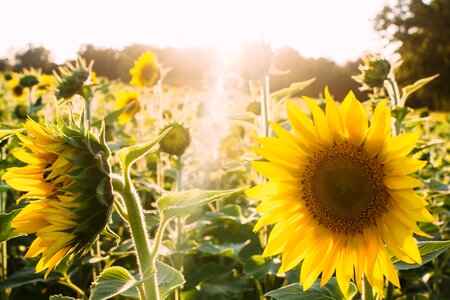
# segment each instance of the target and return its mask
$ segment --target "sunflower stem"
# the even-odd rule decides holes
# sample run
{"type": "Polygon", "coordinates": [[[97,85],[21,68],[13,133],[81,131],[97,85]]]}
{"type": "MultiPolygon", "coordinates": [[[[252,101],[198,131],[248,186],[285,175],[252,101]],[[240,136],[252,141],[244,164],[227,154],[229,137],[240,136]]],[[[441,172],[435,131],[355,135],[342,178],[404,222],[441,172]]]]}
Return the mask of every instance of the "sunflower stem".
{"type": "Polygon", "coordinates": [[[399,106],[403,107],[404,105],[399,97],[400,97],[400,94],[398,86],[396,81],[392,74],[391,76],[388,77],[387,82],[389,83],[390,87],[390,89],[388,88],[385,89],[388,91],[390,98],[394,100],[394,104],[393,108],[399,106]]]}
{"type": "Polygon", "coordinates": [[[29,87],[28,90],[29,91],[28,96],[28,114],[30,118],[34,113],[33,105],[32,92],[32,87],[29,87]]]}
{"type": "Polygon", "coordinates": [[[370,284],[365,276],[364,275],[363,286],[362,296],[361,299],[364,300],[375,300],[375,299],[372,286],[370,284]]]}
{"type": "MultiPolygon", "coordinates": [[[[180,250],[183,242],[183,220],[181,216],[176,218],[176,250],[180,250]]],[[[182,190],[182,177],[183,165],[182,156],[179,156],[176,162],[176,191],[179,192],[182,190]]],[[[178,254],[176,261],[176,268],[181,272],[182,272],[184,261],[184,256],[178,254]]],[[[175,298],[176,300],[180,299],[180,290],[178,287],[175,292],[175,298]]]]}
{"type": "Polygon", "coordinates": [[[269,77],[266,73],[260,83],[260,97],[261,105],[262,127],[262,133],[264,137],[268,137],[269,136],[269,132],[270,110],[270,102],[269,81],[269,77]]]}
{"type": "Polygon", "coordinates": [[[146,300],[160,300],[157,282],[155,256],[151,254],[151,250],[149,242],[149,236],[145,226],[143,210],[139,197],[132,182],[130,174],[130,166],[124,166],[124,180],[123,185],[120,184],[120,180],[113,178],[113,186],[116,192],[120,194],[124,201],[129,218],[128,219],[132,235],[133,243],[135,247],[136,253],[140,276],[143,281],[142,295],[141,293],[140,298],[146,300]]]}

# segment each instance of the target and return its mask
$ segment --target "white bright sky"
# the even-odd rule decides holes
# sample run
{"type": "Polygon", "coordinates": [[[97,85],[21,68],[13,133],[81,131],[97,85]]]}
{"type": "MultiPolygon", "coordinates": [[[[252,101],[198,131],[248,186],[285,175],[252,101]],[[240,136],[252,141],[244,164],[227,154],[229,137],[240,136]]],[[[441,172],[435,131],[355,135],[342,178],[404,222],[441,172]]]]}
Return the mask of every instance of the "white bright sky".
{"type": "Polygon", "coordinates": [[[52,51],[54,61],[61,63],[68,59],[73,59],[82,44],[90,43],[98,47],[111,47],[119,49],[134,43],[140,43],[163,47],[205,46],[218,48],[221,53],[230,53],[239,48],[239,44],[244,41],[263,41],[271,44],[273,49],[288,46],[295,47],[304,57],[325,57],[333,59],[340,63],[355,59],[368,52],[383,51],[382,43],[373,29],[373,19],[387,0],[211,0],[128,0],[124,1],[112,0],[80,0],[76,1],[60,0],[15,0],[13,1],[1,1],[0,8],[0,57],[11,57],[15,51],[26,49],[28,43],[38,46],[43,46],[52,51]]]}

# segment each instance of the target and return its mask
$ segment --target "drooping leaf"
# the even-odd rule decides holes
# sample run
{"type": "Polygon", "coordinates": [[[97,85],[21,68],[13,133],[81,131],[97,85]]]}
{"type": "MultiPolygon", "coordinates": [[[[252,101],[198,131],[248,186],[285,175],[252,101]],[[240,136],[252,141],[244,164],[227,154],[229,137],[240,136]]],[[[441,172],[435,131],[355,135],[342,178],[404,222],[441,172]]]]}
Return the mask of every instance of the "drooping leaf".
{"type": "Polygon", "coordinates": [[[350,283],[347,296],[344,295],[339,288],[336,278],[332,277],[321,289],[320,284],[320,280],[316,281],[311,288],[304,292],[303,289],[298,283],[291,284],[272,291],[265,294],[265,296],[269,296],[274,298],[277,300],[325,300],[325,299],[332,300],[337,300],[352,299],[357,292],[356,286],[352,283],[350,283]]]}
{"type": "Polygon", "coordinates": [[[162,216],[163,214],[167,219],[188,213],[194,209],[210,202],[242,192],[245,189],[219,190],[197,190],[195,189],[176,193],[172,193],[165,195],[158,199],[157,204],[158,208],[162,216]]]}
{"type": "Polygon", "coordinates": [[[158,136],[145,143],[123,148],[117,152],[122,166],[124,169],[128,169],[135,161],[151,152],[156,150],[156,146],[159,142],[166,134],[171,128],[171,126],[158,136]]]}
{"type": "Polygon", "coordinates": [[[116,296],[128,290],[138,284],[138,283],[130,273],[124,268],[115,266],[104,269],[103,271],[98,277],[91,287],[91,291],[90,300],[99,300],[108,299],[112,297],[116,296]]]}
{"type": "Polygon", "coordinates": [[[60,294],[56,295],[53,295],[49,297],[49,300],[79,300],[78,298],[74,298],[69,296],[64,296],[60,294]]]}
{"type": "MultiPolygon", "coordinates": [[[[158,261],[156,261],[158,287],[159,291],[160,299],[164,299],[168,296],[178,287],[182,285],[185,281],[183,275],[178,271],[166,264],[158,261]]],[[[134,287],[120,294],[124,296],[132,298],[138,298],[138,290],[134,287]]]]}
{"type": "MultiPolygon", "coordinates": [[[[446,251],[450,248],[450,241],[431,241],[427,242],[418,242],[418,248],[423,260],[422,265],[428,262],[437,257],[446,251]]],[[[394,262],[395,267],[400,270],[406,270],[420,267],[421,265],[417,264],[410,264],[400,261],[397,258],[394,262]]]]}
{"type": "Polygon", "coordinates": [[[20,213],[21,209],[16,209],[8,213],[0,213],[0,242],[6,241],[13,238],[24,235],[15,231],[15,229],[11,227],[11,222],[16,215],[20,213]]]}
{"type": "Polygon", "coordinates": [[[305,81],[292,83],[288,88],[284,88],[274,92],[270,95],[272,99],[276,100],[274,101],[279,101],[292,96],[304,89],[314,81],[315,81],[315,77],[311,79],[305,81]]]}
{"type": "Polygon", "coordinates": [[[5,280],[0,283],[0,291],[4,290],[8,288],[16,288],[28,284],[40,282],[44,282],[45,280],[42,274],[35,274],[35,266],[29,266],[16,271],[8,276],[5,280]]]}
{"type": "Polygon", "coordinates": [[[171,293],[173,291],[178,287],[185,283],[185,280],[181,272],[176,270],[170,266],[164,263],[157,261],[156,263],[157,273],[158,289],[159,287],[160,298],[163,299],[167,298],[171,293]]]}
{"type": "Polygon", "coordinates": [[[406,100],[410,95],[424,86],[431,81],[439,76],[439,74],[435,74],[435,75],[418,80],[412,84],[402,88],[402,101],[406,101],[406,100]]]}

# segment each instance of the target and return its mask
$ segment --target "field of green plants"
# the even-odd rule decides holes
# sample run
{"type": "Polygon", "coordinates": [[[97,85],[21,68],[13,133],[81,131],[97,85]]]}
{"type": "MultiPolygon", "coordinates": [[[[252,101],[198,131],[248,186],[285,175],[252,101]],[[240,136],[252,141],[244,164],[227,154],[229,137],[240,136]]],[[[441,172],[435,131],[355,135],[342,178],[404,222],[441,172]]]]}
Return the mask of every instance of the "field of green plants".
{"type": "MultiPolygon", "coordinates": [[[[344,99],[335,99],[341,113],[331,113],[333,91],[323,87],[324,93],[309,101],[302,98],[302,90],[315,79],[298,82],[277,91],[271,90],[269,80],[270,64],[244,67],[239,75],[245,89],[228,89],[219,76],[215,85],[199,89],[167,86],[164,81],[169,69],[162,68],[153,52],[145,52],[130,70],[131,82],[110,81],[94,74],[91,62],[80,59],[49,75],[34,69],[0,74],[0,226],[1,232],[0,289],[1,299],[246,299],[435,299],[450,299],[449,222],[450,114],[411,109],[404,106],[407,97],[435,78],[429,77],[399,88],[395,80],[396,67],[376,56],[368,56],[356,79],[369,93],[371,99],[361,99],[362,105],[351,102],[348,112],[344,113],[344,99]],[[318,137],[322,139],[320,123],[341,124],[340,115],[344,116],[344,131],[356,135],[347,120],[355,127],[365,120],[352,120],[361,106],[372,124],[383,124],[383,129],[370,127],[367,139],[384,131],[387,141],[416,131],[421,135],[405,156],[427,163],[411,172],[411,180],[419,179],[423,184],[405,185],[402,190],[410,192],[396,212],[411,212],[399,217],[404,227],[387,228],[396,241],[383,237],[378,244],[350,247],[341,251],[310,249],[303,255],[296,247],[309,233],[308,223],[301,228],[281,227],[297,216],[280,199],[298,196],[289,193],[284,177],[293,167],[285,166],[295,161],[291,144],[280,146],[280,141],[304,138],[298,131],[312,125],[299,125],[294,121],[304,116],[314,124],[318,137]],[[276,240],[281,235],[298,235],[298,243],[276,240]],[[412,258],[415,247],[406,241],[413,241],[420,253],[421,263],[412,258]],[[330,277],[326,280],[325,267],[321,261],[330,261],[330,277]],[[395,284],[396,271],[389,269],[390,264],[398,271],[399,284],[395,284]],[[268,245],[279,246],[283,251],[270,250],[268,245]],[[323,259],[312,258],[316,253],[325,254],[323,259]],[[374,262],[359,256],[369,257],[375,252],[374,262]],[[275,227],[280,233],[276,236],[270,234],[275,227]],[[291,260],[292,266],[288,267],[281,262],[291,260]],[[293,118],[290,111],[299,110],[293,118]],[[357,253],[364,248],[367,254],[357,253]],[[299,254],[292,259],[289,253],[299,254]]],[[[351,236],[360,234],[332,220],[325,228],[351,236]]],[[[338,137],[337,129],[323,125],[338,137]]],[[[311,158],[308,166],[321,166],[311,158]]]]}

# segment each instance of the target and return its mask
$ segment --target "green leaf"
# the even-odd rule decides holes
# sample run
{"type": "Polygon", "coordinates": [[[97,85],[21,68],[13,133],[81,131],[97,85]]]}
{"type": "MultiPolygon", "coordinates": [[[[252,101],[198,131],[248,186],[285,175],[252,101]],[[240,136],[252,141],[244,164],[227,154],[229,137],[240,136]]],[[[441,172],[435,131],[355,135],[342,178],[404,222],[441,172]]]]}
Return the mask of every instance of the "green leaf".
{"type": "Polygon", "coordinates": [[[97,279],[91,287],[91,294],[89,299],[93,300],[97,300],[106,299],[116,296],[124,292],[138,284],[138,283],[130,273],[124,268],[115,266],[108,268],[104,269],[97,279]]]}
{"type": "Polygon", "coordinates": [[[80,300],[77,298],[78,299],[68,296],[64,296],[60,294],[56,295],[53,295],[49,297],[49,300],[80,300]]]}
{"type": "Polygon", "coordinates": [[[121,165],[124,170],[128,170],[131,165],[140,158],[146,155],[150,152],[156,151],[156,146],[159,142],[166,134],[167,132],[171,130],[171,127],[167,129],[157,137],[145,143],[131,146],[129,147],[123,148],[117,152],[121,163],[121,165]]]}
{"type": "Polygon", "coordinates": [[[303,291],[303,288],[297,283],[282,287],[276,290],[266,293],[265,296],[269,296],[274,298],[277,300],[323,300],[327,299],[332,300],[348,299],[352,299],[357,292],[356,286],[352,282],[350,284],[347,297],[342,293],[338,286],[336,278],[332,277],[328,282],[328,283],[321,288],[320,285],[320,280],[316,281],[311,288],[306,291],[303,291]]]}
{"type": "Polygon", "coordinates": [[[181,272],[178,271],[166,264],[158,261],[156,261],[157,274],[158,286],[161,299],[165,299],[168,296],[178,287],[185,283],[185,280],[181,272]]]}
{"type": "Polygon", "coordinates": [[[21,269],[14,272],[10,275],[5,280],[0,283],[0,291],[4,290],[8,288],[16,288],[28,284],[40,282],[44,282],[45,280],[42,274],[36,274],[34,266],[30,266],[21,269]]]}
{"type": "Polygon", "coordinates": [[[0,141],[1,141],[11,136],[24,130],[23,128],[19,129],[0,129],[0,141]]]}
{"type": "Polygon", "coordinates": [[[414,83],[403,88],[402,89],[402,101],[406,101],[406,100],[410,95],[424,86],[431,81],[439,76],[439,74],[438,74],[425,78],[423,78],[415,82],[414,83]]]}
{"type": "Polygon", "coordinates": [[[276,262],[274,259],[270,259],[264,258],[260,255],[253,255],[249,260],[245,262],[244,267],[244,273],[252,276],[258,279],[262,279],[265,275],[270,274],[277,274],[277,272],[280,267],[280,261],[276,262]]]}
{"type": "Polygon", "coordinates": [[[173,217],[188,213],[193,210],[193,209],[210,202],[216,200],[236,194],[241,192],[245,189],[219,190],[199,190],[195,189],[176,193],[170,193],[161,197],[157,201],[157,206],[160,211],[161,215],[165,216],[167,220],[173,217]]]}
{"type": "Polygon", "coordinates": [[[8,213],[0,213],[0,242],[6,241],[13,238],[24,235],[15,231],[11,226],[11,222],[16,215],[20,213],[21,209],[16,209],[8,213]]]}
{"type": "Polygon", "coordinates": [[[441,254],[446,251],[450,248],[450,241],[431,241],[427,242],[418,242],[417,244],[423,261],[421,265],[417,264],[409,264],[401,261],[397,259],[394,262],[395,267],[400,270],[406,270],[410,269],[417,268],[437,257],[441,254]]]}
{"type": "Polygon", "coordinates": [[[290,97],[294,95],[302,90],[312,83],[316,79],[314,78],[305,81],[292,83],[288,88],[284,88],[274,92],[270,95],[272,99],[276,100],[274,101],[279,101],[290,97]]]}
{"type": "MultiPolygon", "coordinates": [[[[128,108],[132,108],[130,107],[136,104],[132,102],[130,103],[129,103],[125,106],[110,113],[105,116],[103,120],[104,120],[105,125],[110,125],[116,122],[118,118],[124,111],[128,110],[128,108]]],[[[94,122],[93,126],[98,126],[100,125],[102,120],[101,120],[94,122]]]]}

